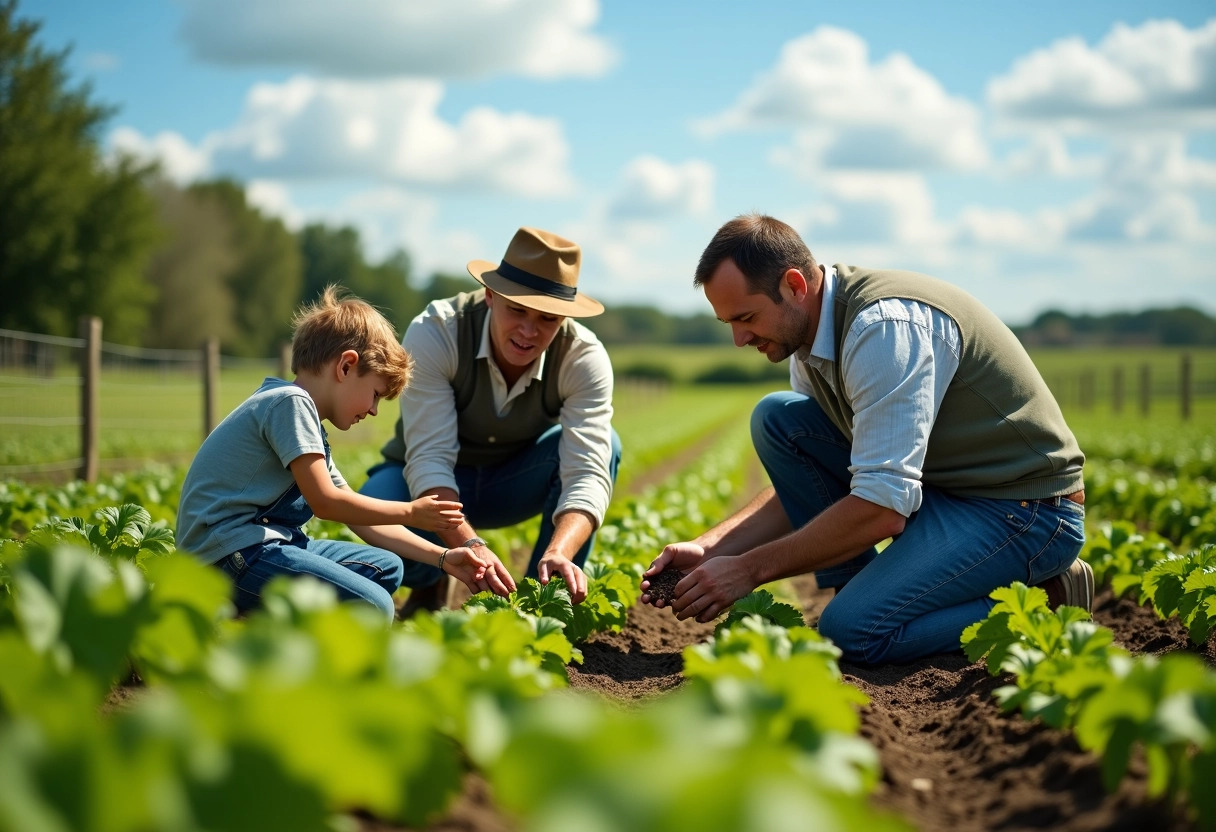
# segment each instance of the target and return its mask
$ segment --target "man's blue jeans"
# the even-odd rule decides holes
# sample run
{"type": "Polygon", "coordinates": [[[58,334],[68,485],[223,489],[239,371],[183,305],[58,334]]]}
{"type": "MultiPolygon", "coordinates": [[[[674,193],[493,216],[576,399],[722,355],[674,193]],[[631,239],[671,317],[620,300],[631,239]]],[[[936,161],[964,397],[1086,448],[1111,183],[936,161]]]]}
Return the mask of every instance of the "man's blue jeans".
{"type": "MultiPolygon", "coordinates": [[[[454,471],[464,514],[474,528],[494,529],[514,525],[540,514],[541,525],[526,573],[527,577],[537,577],[538,564],[555,531],[553,519],[562,490],[559,466],[560,425],[555,425],[540,435],[532,445],[511,460],[494,466],[479,467],[456,465],[454,471]]],[[[370,469],[368,480],[360,489],[360,493],[380,499],[406,501],[412,500],[403,476],[403,463],[386,460],[370,469]]],[[[415,588],[431,586],[443,576],[439,569],[428,565],[410,561],[404,567],[403,585],[415,588]]],[[[610,474],[615,483],[621,455],[620,439],[613,429],[610,474]]],[[[595,537],[593,532],[572,561],[581,568],[591,550],[595,537]]],[[[439,537],[433,533],[414,529],[420,536],[439,544],[439,537]]],[[[504,559],[509,554],[499,552],[504,559]]]]}
{"type": "MultiPolygon", "coordinates": [[[[987,597],[994,589],[1019,581],[1032,586],[1069,569],[1084,544],[1084,507],[1065,499],[1027,500],[959,497],[925,485],[920,509],[908,518],[904,531],[879,553],[874,548],[845,563],[815,572],[819,587],[836,587],[836,594],[823,611],[818,629],[841,649],[846,660],[858,663],[905,662],[936,653],[959,650],[961,633],[969,625],[986,617],[995,602],[987,597]]],[[[798,529],[850,491],[850,444],[813,399],[791,391],[767,395],[754,410],[751,422],[752,441],[793,527],[798,529]]]]}
{"type": "Polygon", "coordinates": [[[298,531],[291,542],[277,541],[257,544],[240,550],[215,564],[233,579],[235,587],[235,603],[241,613],[258,606],[263,588],[272,578],[282,575],[310,575],[334,586],[341,600],[363,600],[375,605],[391,623],[394,616],[393,592],[400,586],[403,566],[401,558],[390,552],[368,545],[343,541],[310,539],[298,531]]]}

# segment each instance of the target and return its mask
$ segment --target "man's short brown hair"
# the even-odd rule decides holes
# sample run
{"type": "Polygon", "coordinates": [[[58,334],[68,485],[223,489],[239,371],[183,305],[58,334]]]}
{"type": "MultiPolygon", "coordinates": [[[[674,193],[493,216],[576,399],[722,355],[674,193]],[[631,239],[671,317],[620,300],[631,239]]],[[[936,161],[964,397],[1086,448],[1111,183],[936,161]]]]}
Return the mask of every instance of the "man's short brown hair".
{"type": "Polygon", "coordinates": [[[776,303],[781,303],[780,286],[784,273],[791,268],[799,269],[808,281],[812,280],[818,266],[808,247],[791,226],[770,216],[753,213],[738,216],[723,225],[704,250],[697,267],[694,279],[694,286],[702,289],[720,265],[727,259],[733,260],[746,279],[752,293],[763,293],[776,303]]]}
{"type": "Polygon", "coordinates": [[[331,284],[325,290],[321,298],[300,308],[293,317],[292,373],[304,371],[318,372],[348,349],[358,353],[357,373],[361,376],[373,372],[382,375],[387,383],[384,398],[393,399],[400,394],[409,380],[413,365],[412,358],[402,346],[393,327],[381,313],[365,301],[349,295],[340,287],[331,284]]]}

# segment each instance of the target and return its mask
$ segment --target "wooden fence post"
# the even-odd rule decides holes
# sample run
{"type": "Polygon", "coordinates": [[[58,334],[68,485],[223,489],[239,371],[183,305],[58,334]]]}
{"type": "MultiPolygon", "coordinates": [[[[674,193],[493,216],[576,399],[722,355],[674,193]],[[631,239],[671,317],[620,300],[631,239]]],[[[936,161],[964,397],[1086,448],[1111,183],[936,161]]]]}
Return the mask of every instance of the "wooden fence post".
{"type": "Polygon", "coordinates": [[[1151,369],[1150,364],[1141,364],[1139,376],[1139,391],[1140,411],[1143,416],[1147,417],[1150,413],[1152,392],[1151,387],[1151,369]]]}
{"type": "Polygon", "coordinates": [[[1080,408],[1087,411],[1093,409],[1096,385],[1095,371],[1092,369],[1086,369],[1081,371],[1080,378],[1080,408]]]}
{"type": "Polygon", "coordinates": [[[1185,421],[1190,420],[1192,408],[1192,363],[1190,354],[1183,354],[1181,358],[1180,375],[1180,392],[1181,418],[1185,421]]]}
{"type": "Polygon", "coordinates": [[[211,433],[217,423],[219,372],[219,344],[217,339],[211,338],[205,341],[203,347],[203,435],[204,439],[211,433]]]}
{"type": "Polygon", "coordinates": [[[81,465],[78,478],[90,483],[96,482],[99,465],[99,450],[98,446],[99,430],[99,389],[100,381],[102,320],[94,316],[82,316],[79,320],[80,336],[85,342],[81,358],[80,372],[82,377],[81,396],[81,465]]]}
{"type": "Polygon", "coordinates": [[[1124,368],[1120,365],[1113,368],[1112,389],[1112,405],[1114,413],[1118,414],[1122,412],[1124,401],[1124,368]]]}

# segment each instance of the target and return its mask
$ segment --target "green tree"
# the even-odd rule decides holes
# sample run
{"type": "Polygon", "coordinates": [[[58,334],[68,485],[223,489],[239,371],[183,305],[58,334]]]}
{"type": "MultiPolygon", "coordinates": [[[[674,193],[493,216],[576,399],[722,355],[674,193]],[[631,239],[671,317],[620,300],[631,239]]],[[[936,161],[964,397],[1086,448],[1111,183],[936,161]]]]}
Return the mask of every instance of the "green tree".
{"type": "Polygon", "coordinates": [[[426,302],[421,293],[411,285],[412,266],[409,256],[404,250],[397,250],[381,262],[370,267],[366,274],[366,282],[352,288],[356,293],[385,312],[401,333],[412,318],[424,308],[426,302]]]}
{"type": "Polygon", "coordinates": [[[400,331],[422,305],[419,294],[410,285],[411,266],[408,256],[404,251],[396,251],[377,266],[366,261],[358,231],[350,227],[334,229],[321,224],[311,224],[300,231],[299,240],[304,272],[302,298],[307,301],[318,299],[328,285],[339,285],[381,310],[400,331]]]}
{"type": "Polygon", "coordinates": [[[1115,312],[1102,315],[1084,314],[1073,316],[1058,310],[1042,312],[1027,326],[1014,329],[1015,334],[1028,344],[1049,346],[1115,344],[1190,346],[1216,345],[1216,320],[1201,310],[1191,307],[1170,308],[1115,312]]]}
{"type": "Polygon", "coordinates": [[[422,293],[422,302],[423,306],[433,300],[452,297],[460,293],[474,291],[482,287],[467,272],[463,274],[434,273],[422,293]]]}
{"type": "Polygon", "coordinates": [[[584,323],[595,332],[604,343],[613,344],[642,343],[648,342],[665,343],[671,341],[672,329],[672,318],[660,310],[648,306],[625,305],[613,307],[608,307],[602,315],[587,319],[584,323]]]}
{"type": "Polygon", "coordinates": [[[68,52],[48,53],[35,43],[40,24],[16,17],[16,1],[0,2],[0,297],[0,327],[73,336],[79,315],[97,315],[103,319],[106,340],[137,343],[155,293],[143,278],[143,270],[156,240],[154,209],[145,189],[154,169],[121,156],[107,163],[98,148],[98,133],[113,111],[91,101],[88,85],[69,88],[64,66],[68,52]]]}
{"type": "Polygon", "coordinates": [[[147,278],[158,292],[144,340],[146,345],[165,348],[195,348],[208,338],[218,338],[222,344],[233,344],[237,335],[234,317],[234,302],[228,280],[239,259],[234,247],[232,225],[218,201],[204,198],[197,193],[179,188],[168,182],[159,182],[151,190],[161,225],[166,231],[165,243],[158,248],[148,267],[147,278]]]}
{"type": "Polygon", "coordinates": [[[225,351],[244,356],[277,356],[279,346],[290,338],[292,317],[301,298],[302,276],[302,261],[296,238],[279,219],[266,216],[248,203],[242,185],[229,180],[217,180],[191,186],[190,193],[203,202],[211,204],[224,216],[231,229],[231,241],[234,263],[224,278],[233,303],[231,340],[220,341],[225,351]]]}
{"type": "Polygon", "coordinates": [[[299,243],[302,259],[303,274],[301,292],[301,300],[312,301],[320,297],[326,287],[330,285],[341,285],[351,289],[351,282],[358,282],[357,274],[365,267],[358,232],[352,228],[331,229],[321,223],[307,225],[299,234],[299,243]]]}

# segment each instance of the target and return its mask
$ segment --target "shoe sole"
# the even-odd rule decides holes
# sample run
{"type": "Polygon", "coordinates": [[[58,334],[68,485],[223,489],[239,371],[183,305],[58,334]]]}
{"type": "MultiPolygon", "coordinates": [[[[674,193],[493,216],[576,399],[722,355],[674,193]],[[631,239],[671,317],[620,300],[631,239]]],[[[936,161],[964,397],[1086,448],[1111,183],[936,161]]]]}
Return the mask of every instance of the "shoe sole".
{"type": "Polygon", "coordinates": [[[1064,604],[1079,607],[1091,612],[1094,594],[1094,578],[1091,566],[1086,562],[1078,558],[1069,568],[1067,572],[1062,576],[1065,593],[1064,604]]]}

